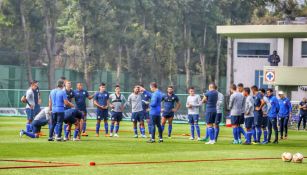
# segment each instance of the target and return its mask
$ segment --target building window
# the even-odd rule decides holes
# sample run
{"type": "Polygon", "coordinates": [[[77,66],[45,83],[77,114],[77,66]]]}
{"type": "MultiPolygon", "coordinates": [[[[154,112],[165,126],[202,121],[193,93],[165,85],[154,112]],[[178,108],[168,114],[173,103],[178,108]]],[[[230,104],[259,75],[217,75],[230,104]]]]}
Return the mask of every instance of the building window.
{"type": "Polygon", "coordinates": [[[302,47],[301,52],[302,58],[307,58],[307,41],[303,41],[302,43],[302,47]]]}
{"type": "Polygon", "coordinates": [[[259,88],[266,88],[264,89],[268,88],[268,85],[263,84],[264,79],[263,70],[256,70],[255,73],[255,85],[259,88]]]}
{"type": "Polygon", "coordinates": [[[270,43],[248,43],[238,42],[237,49],[237,57],[257,58],[267,58],[270,54],[270,43]]]}

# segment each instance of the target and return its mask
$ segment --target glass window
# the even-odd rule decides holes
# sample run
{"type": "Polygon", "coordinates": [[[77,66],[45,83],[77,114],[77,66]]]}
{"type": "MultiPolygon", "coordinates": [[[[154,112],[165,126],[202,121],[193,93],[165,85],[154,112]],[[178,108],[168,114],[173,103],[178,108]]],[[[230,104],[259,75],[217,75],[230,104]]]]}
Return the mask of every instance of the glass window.
{"type": "Polygon", "coordinates": [[[301,52],[302,58],[307,58],[307,41],[303,41],[302,43],[302,47],[301,52]]]}
{"type": "Polygon", "coordinates": [[[237,52],[237,56],[240,57],[245,57],[262,58],[267,58],[270,54],[270,43],[248,43],[238,42],[237,52]]]}

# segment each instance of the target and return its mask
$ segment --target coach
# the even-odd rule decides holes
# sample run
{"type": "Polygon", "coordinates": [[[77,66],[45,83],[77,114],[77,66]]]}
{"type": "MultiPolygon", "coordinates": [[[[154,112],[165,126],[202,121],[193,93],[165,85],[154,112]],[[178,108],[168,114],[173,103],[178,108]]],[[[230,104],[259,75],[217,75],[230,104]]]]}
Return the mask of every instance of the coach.
{"type": "Polygon", "coordinates": [[[62,140],[61,137],[62,128],[64,117],[64,106],[74,107],[73,106],[73,104],[68,101],[67,96],[65,91],[63,91],[64,83],[64,81],[62,80],[58,80],[57,84],[57,88],[53,89],[50,93],[49,100],[49,107],[52,112],[51,115],[51,127],[49,131],[49,137],[48,141],[53,141],[53,135],[55,131],[55,137],[56,141],[60,141],[62,140]]]}

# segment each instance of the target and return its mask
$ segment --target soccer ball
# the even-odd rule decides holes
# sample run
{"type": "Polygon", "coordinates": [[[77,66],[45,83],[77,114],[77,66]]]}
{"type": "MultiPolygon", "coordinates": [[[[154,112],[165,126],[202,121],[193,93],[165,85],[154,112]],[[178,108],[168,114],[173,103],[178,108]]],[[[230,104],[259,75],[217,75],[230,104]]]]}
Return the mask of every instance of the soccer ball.
{"type": "Polygon", "coordinates": [[[293,155],[292,161],[295,163],[302,163],[304,158],[304,157],[301,153],[297,153],[293,155]]]}
{"type": "Polygon", "coordinates": [[[292,159],[292,154],[288,152],[284,152],[281,157],[283,158],[281,159],[285,162],[290,162],[292,159]]]}

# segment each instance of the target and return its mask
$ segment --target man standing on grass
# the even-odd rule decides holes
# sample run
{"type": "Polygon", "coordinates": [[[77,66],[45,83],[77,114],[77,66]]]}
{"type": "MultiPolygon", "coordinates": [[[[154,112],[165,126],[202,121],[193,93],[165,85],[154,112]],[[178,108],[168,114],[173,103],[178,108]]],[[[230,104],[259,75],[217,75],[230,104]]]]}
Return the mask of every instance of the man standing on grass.
{"type": "Polygon", "coordinates": [[[110,99],[111,115],[111,122],[110,133],[110,137],[114,136],[113,135],[114,126],[115,126],[115,130],[114,137],[119,137],[118,133],[121,121],[123,116],[123,112],[126,105],[126,99],[120,92],[120,87],[121,86],[117,85],[115,87],[115,93],[110,95],[110,99]]]}
{"type": "Polygon", "coordinates": [[[251,87],[254,97],[255,108],[254,113],[254,128],[255,128],[253,133],[254,139],[254,144],[259,144],[260,142],[261,137],[262,133],[261,127],[263,115],[262,109],[265,103],[263,99],[263,96],[260,91],[259,93],[258,87],[254,85],[254,86],[251,87]]]}
{"type": "Polygon", "coordinates": [[[252,130],[251,132],[252,127],[254,124],[254,100],[252,96],[250,94],[250,88],[244,88],[243,94],[245,97],[245,106],[244,114],[245,122],[244,120],[246,131],[246,141],[242,144],[246,145],[250,145],[251,144],[252,130]]]}
{"type": "MultiPolygon", "coordinates": [[[[149,108],[150,101],[151,97],[151,94],[149,93],[142,93],[141,91],[142,95],[142,102],[143,112],[144,120],[146,120],[148,129],[149,136],[151,139],[151,135],[152,125],[150,123],[149,108]]],[[[140,85],[140,89],[144,88],[144,86],[142,85],[140,85]]]]}
{"type": "Polygon", "coordinates": [[[218,129],[217,127],[213,128],[213,124],[215,123],[217,110],[216,109],[216,105],[218,100],[218,96],[217,87],[214,83],[210,83],[209,86],[209,91],[205,93],[205,95],[202,101],[204,103],[206,103],[206,107],[205,118],[207,125],[208,130],[208,134],[210,138],[209,142],[206,142],[206,144],[215,144],[215,133],[214,129],[218,129]]]}
{"type": "Polygon", "coordinates": [[[88,92],[89,91],[84,90],[81,82],[78,82],[77,84],[77,88],[74,92],[75,101],[76,105],[76,109],[77,109],[83,113],[83,116],[80,123],[80,127],[82,127],[82,136],[88,136],[88,134],[86,132],[86,127],[87,113],[86,102],[86,98],[90,100],[95,96],[92,95],[91,97],[88,92]]]}
{"type": "Polygon", "coordinates": [[[181,106],[181,104],[178,97],[174,94],[174,90],[173,86],[168,86],[167,90],[167,94],[166,94],[162,97],[162,101],[164,101],[164,103],[162,111],[163,112],[162,117],[162,131],[164,131],[164,126],[165,128],[166,121],[168,121],[168,137],[171,138],[172,128],[172,123],[174,116],[174,114],[178,111],[181,106]]]}
{"type": "Polygon", "coordinates": [[[288,122],[290,117],[291,119],[292,106],[290,100],[287,98],[286,97],[283,91],[279,91],[278,95],[280,99],[279,100],[279,105],[280,109],[278,115],[279,124],[280,132],[281,136],[280,137],[281,141],[283,139],[287,139],[288,135],[288,122]],[[283,133],[284,133],[286,134],[284,135],[283,133]],[[284,132],[282,131],[286,131],[284,132]]]}
{"type": "Polygon", "coordinates": [[[265,94],[265,89],[261,88],[263,89],[260,89],[260,91],[263,96],[264,106],[263,104],[262,111],[263,115],[262,116],[261,122],[261,126],[263,133],[264,138],[262,144],[267,144],[268,142],[268,133],[267,129],[268,121],[268,111],[270,108],[270,103],[268,98],[265,94]]]}
{"type": "MultiPolygon", "coordinates": [[[[239,122],[238,131],[239,132],[238,136],[241,141],[241,133],[245,138],[246,134],[243,128],[244,122],[245,121],[244,114],[245,109],[243,105],[242,110],[242,114],[239,118],[239,122]]],[[[241,83],[239,83],[237,87],[238,92],[242,94],[244,97],[244,99],[243,104],[244,104],[245,104],[245,100],[246,98],[243,94],[244,89],[244,85],[241,83]]]]}
{"type": "Polygon", "coordinates": [[[299,104],[299,110],[300,110],[299,114],[300,116],[299,121],[297,127],[298,132],[300,129],[300,125],[303,120],[303,130],[307,129],[306,128],[307,112],[307,99],[305,96],[299,104]]]}
{"type": "Polygon", "coordinates": [[[55,131],[56,136],[55,137],[56,141],[60,141],[62,140],[61,138],[62,128],[64,117],[64,106],[68,106],[73,107],[73,104],[68,101],[67,98],[65,91],[63,91],[64,81],[62,80],[58,80],[57,84],[57,88],[52,90],[50,93],[49,100],[49,108],[52,112],[51,117],[52,118],[51,127],[49,131],[49,137],[48,141],[53,141],[53,135],[55,131]]]}
{"type": "Polygon", "coordinates": [[[142,138],[146,138],[144,124],[144,116],[142,102],[142,96],[140,93],[140,88],[139,86],[135,86],[132,93],[129,96],[127,102],[128,105],[131,106],[132,112],[131,121],[133,122],[134,138],[138,138],[138,130],[137,125],[139,121],[140,132],[141,130],[141,136],[142,138]]]}
{"type": "Polygon", "coordinates": [[[37,88],[36,82],[31,81],[29,89],[26,91],[26,95],[25,100],[27,104],[26,107],[27,120],[26,129],[27,132],[31,132],[32,128],[31,129],[31,124],[35,115],[35,110],[34,112],[35,106],[35,101],[34,92],[37,88]]]}
{"type": "Polygon", "coordinates": [[[109,94],[106,90],[106,86],[105,83],[101,83],[99,86],[99,92],[97,92],[94,96],[94,106],[96,106],[97,107],[96,112],[97,121],[96,126],[96,135],[98,138],[99,134],[101,120],[105,121],[104,122],[105,136],[109,135],[108,134],[108,114],[109,98],[109,94]]]}
{"type": "Polygon", "coordinates": [[[280,109],[278,100],[273,94],[273,90],[271,89],[267,89],[267,96],[269,100],[271,106],[268,112],[268,120],[269,118],[268,125],[268,143],[272,142],[271,141],[272,129],[273,127],[275,134],[275,140],[273,142],[274,144],[278,144],[278,134],[277,121],[277,117],[280,109]]]}
{"type": "Polygon", "coordinates": [[[158,86],[156,82],[152,82],[151,84],[150,82],[150,88],[153,93],[152,94],[143,88],[141,88],[141,91],[149,96],[151,96],[151,100],[149,105],[150,107],[150,113],[149,111],[150,119],[150,123],[152,126],[151,135],[151,139],[146,142],[149,143],[154,143],[155,141],[155,134],[156,126],[157,126],[159,134],[159,143],[163,142],[161,122],[161,109],[162,93],[158,88],[158,86]]]}
{"type": "Polygon", "coordinates": [[[202,101],[200,96],[196,94],[195,95],[195,91],[194,87],[190,87],[189,90],[189,95],[187,98],[186,104],[186,108],[188,108],[188,119],[190,126],[191,135],[190,140],[195,140],[194,133],[195,127],[196,129],[199,142],[200,140],[200,129],[198,124],[199,118],[200,108],[202,105],[202,101]]]}
{"type": "Polygon", "coordinates": [[[240,117],[242,114],[242,107],[244,104],[244,98],[242,94],[242,93],[237,92],[237,88],[235,84],[232,84],[230,88],[231,94],[229,104],[230,113],[231,117],[231,122],[233,130],[233,135],[234,139],[233,144],[241,144],[242,142],[239,138],[239,134],[238,127],[240,123],[239,121],[240,117]]]}
{"type": "Polygon", "coordinates": [[[21,138],[24,134],[25,135],[31,138],[39,138],[39,134],[41,131],[41,127],[44,126],[49,123],[51,118],[50,116],[50,112],[49,107],[47,107],[42,110],[35,116],[33,121],[32,124],[32,132],[21,130],[20,132],[20,136],[21,138]]]}

